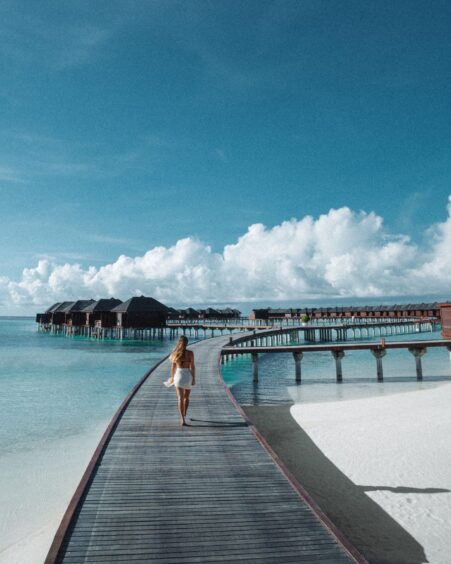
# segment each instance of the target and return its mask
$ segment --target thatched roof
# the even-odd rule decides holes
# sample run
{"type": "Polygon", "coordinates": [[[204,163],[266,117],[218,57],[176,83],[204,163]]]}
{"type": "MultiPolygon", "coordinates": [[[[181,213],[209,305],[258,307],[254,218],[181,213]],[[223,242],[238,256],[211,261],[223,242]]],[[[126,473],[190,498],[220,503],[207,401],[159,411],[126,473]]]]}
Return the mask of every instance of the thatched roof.
{"type": "Polygon", "coordinates": [[[205,312],[206,314],[211,315],[215,315],[219,314],[219,311],[213,308],[210,307],[205,310],[205,312]]]}
{"type": "Polygon", "coordinates": [[[115,307],[112,311],[116,313],[133,312],[144,312],[148,313],[153,312],[158,312],[167,313],[169,309],[167,306],[156,300],[154,298],[141,296],[142,297],[133,297],[115,307]]]}
{"type": "Polygon", "coordinates": [[[175,307],[168,307],[168,309],[167,313],[180,313],[180,310],[178,309],[173,308],[175,307]]]}
{"type": "Polygon", "coordinates": [[[85,308],[94,303],[95,303],[95,300],[91,299],[89,300],[79,300],[75,302],[65,302],[69,304],[68,305],[62,309],[60,308],[56,311],[60,311],[64,313],[80,312],[84,310],[84,308],[85,308]]]}
{"type": "Polygon", "coordinates": [[[61,302],[59,302],[52,305],[52,306],[45,311],[45,313],[53,313],[61,304],[61,302]]]}
{"type": "Polygon", "coordinates": [[[66,301],[61,303],[60,304],[57,308],[53,310],[53,313],[60,312],[65,312],[66,309],[69,308],[77,302],[71,301],[66,301]]]}
{"type": "Polygon", "coordinates": [[[193,308],[190,307],[183,311],[187,315],[198,315],[199,312],[193,308]]]}
{"type": "Polygon", "coordinates": [[[240,314],[239,310],[233,309],[229,307],[228,307],[221,310],[220,311],[225,314],[230,314],[235,315],[240,314]]]}
{"type": "Polygon", "coordinates": [[[101,299],[94,302],[85,307],[82,311],[86,313],[101,312],[110,312],[114,308],[121,304],[122,302],[121,300],[113,298],[108,299],[101,299]]]}

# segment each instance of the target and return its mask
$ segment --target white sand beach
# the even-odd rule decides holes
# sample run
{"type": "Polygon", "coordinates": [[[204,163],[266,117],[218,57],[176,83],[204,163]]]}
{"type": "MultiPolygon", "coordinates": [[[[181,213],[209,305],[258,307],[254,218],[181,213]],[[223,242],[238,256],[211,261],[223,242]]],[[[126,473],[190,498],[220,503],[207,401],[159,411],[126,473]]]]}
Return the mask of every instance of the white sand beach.
{"type": "Polygon", "coordinates": [[[88,433],[51,442],[48,448],[41,446],[31,451],[15,453],[0,457],[0,463],[5,481],[10,486],[0,491],[0,504],[2,508],[2,515],[0,521],[1,540],[0,547],[0,564],[42,564],[69,502],[106,427],[105,422],[88,433]]]}
{"type": "Polygon", "coordinates": [[[419,564],[423,562],[438,564],[449,564],[451,552],[451,394],[451,383],[445,382],[433,387],[400,393],[354,399],[313,403],[298,403],[291,406],[272,406],[246,407],[245,410],[272,448],[325,512],[363,554],[373,563],[419,564]]]}
{"type": "Polygon", "coordinates": [[[428,563],[450,563],[451,547],[451,383],[446,383],[435,388],[396,394],[388,396],[317,404],[295,405],[290,409],[294,418],[325,455],[350,479],[421,544],[424,549],[428,563]]]}

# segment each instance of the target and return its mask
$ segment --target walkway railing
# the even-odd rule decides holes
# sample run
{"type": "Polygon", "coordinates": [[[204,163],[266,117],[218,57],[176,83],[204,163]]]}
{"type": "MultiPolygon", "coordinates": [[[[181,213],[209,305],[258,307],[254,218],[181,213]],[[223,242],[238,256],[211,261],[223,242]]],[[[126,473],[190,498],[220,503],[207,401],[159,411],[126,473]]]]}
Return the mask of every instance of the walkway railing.
{"type": "MultiPolygon", "coordinates": [[[[268,326],[281,327],[294,327],[306,325],[299,317],[289,318],[251,319],[245,317],[227,319],[219,318],[191,318],[169,319],[166,326],[185,326],[189,325],[210,326],[214,326],[218,325],[225,326],[246,326],[264,327],[268,326]]],[[[434,324],[440,324],[440,319],[433,317],[406,316],[402,317],[356,317],[343,317],[313,318],[309,319],[308,324],[321,326],[326,325],[344,325],[348,326],[359,325],[388,324],[411,323],[423,323],[428,322],[434,324]]]]}
{"type": "Polygon", "coordinates": [[[377,382],[383,382],[383,358],[389,349],[406,349],[414,356],[417,380],[423,380],[422,357],[426,352],[428,348],[445,347],[451,354],[451,340],[396,341],[383,343],[325,344],[297,346],[257,346],[258,337],[254,336],[249,347],[245,342],[250,340],[243,338],[237,346],[229,346],[222,349],[222,362],[239,355],[251,355],[252,361],[253,382],[258,382],[258,359],[260,354],[269,353],[292,353],[294,361],[295,382],[301,383],[301,363],[304,353],[324,352],[329,351],[335,360],[336,370],[336,380],[339,384],[343,380],[342,361],[347,351],[369,350],[376,359],[377,382]]]}

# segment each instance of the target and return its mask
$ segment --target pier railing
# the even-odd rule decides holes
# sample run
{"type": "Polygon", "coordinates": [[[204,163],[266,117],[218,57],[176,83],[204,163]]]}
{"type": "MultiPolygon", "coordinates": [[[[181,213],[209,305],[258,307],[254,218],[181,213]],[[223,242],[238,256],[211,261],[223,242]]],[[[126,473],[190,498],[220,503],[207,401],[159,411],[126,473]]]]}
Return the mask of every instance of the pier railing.
{"type": "Polygon", "coordinates": [[[435,325],[440,323],[440,319],[433,317],[403,316],[405,317],[359,317],[340,317],[318,318],[312,318],[307,322],[303,322],[299,317],[287,318],[251,319],[244,317],[226,319],[218,318],[190,318],[170,319],[166,322],[168,326],[185,326],[189,325],[210,326],[222,325],[225,326],[237,326],[237,325],[261,327],[273,326],[276,327],[293,327],[309,325],[321,326],[336,325],[350,326],[359,325],[391,324],[408,323],[430,323],[435,325]]]}
{"type": "Polygon", "coordinates": [[[390,349],[406,349],[414,356],[417,381],[423,379],[422,358],[429,348],[444,347],[451,353],[451,340],[429,340],[381,342],[343,344],[321,344],[297,346],[258,346],[255,342],[258,336],[253,339],[254,344],[247,345],[244,339],[235,346],[227,346],[222,349],[222,362],[226,362],[235,356],[244,355],[250,355],[252,359],[252,373],[254,382],[258,382],[259,375],[258,370],[258,359],[260,354],[269,353],[292,353],[294,361],[295,382],[301,383],[301,363],[304,353],[312,353],[329,351],[335,360],[336,374],[336,381],[339,383],[343,381],[342,359],[347,351],[360,351],[365,350],[371,352],[376,361],[376,373],[378,382],[382,382],[384,378],[383,373],[383,358],[390,349]]]}

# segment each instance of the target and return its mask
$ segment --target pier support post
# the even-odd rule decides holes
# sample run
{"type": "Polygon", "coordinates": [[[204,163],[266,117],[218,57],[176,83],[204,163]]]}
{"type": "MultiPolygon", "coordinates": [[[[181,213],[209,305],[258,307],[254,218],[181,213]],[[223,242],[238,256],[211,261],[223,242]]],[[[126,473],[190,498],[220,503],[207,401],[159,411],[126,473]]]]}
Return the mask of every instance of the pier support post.
{"type": "Polygon", "coordinates": [[[423,379],[422,367],[422,363],[421,359],[423,355],[427,352],[427,348],[416,347],[412,347],[407,350],[413,354],[415,358],[416,368],[416,372],[417,380],[420,381],[423,379]]]}
{"type": "Polygon", "coordinates": [[[378,348],[380,349],[371,349],[371,351],[373,355],[376,359],[377,369],[377,381],[382,383],[383,379],[383,368],[382,359],[386,354],[386,350],[384,349],[378,348]]]}
{"type": "Polygon", "coordinates": [[[293,355],[295,363],[295,381],[298,383],[302,382],[301,381],[301,362],[303,357],[303,353],[301,352],[293,352],[293,355]]]}
{"type": "Polygon", "coordinates": [[[345,355],[344,351],[342,350],[332,350],[331,352],[335,360],[336,366],[336,379],[337,383],[341,383],[343,378],[342,369],[342,362],[341,364],[342,359],[345,355]]]}
{"type": "Polygon", "coordinates": [[[258,353],[252,353],[252,370],[253,382],[256,383],[258,382],[258,353]]]}

